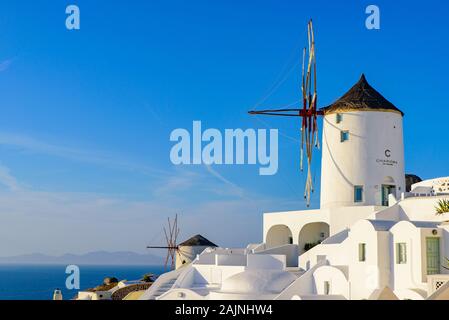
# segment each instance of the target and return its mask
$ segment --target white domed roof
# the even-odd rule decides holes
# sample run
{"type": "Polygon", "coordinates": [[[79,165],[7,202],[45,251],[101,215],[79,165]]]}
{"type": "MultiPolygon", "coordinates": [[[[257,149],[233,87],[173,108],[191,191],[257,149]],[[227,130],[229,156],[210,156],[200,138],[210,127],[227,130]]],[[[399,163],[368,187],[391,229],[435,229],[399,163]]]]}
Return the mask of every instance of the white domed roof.
{"type": "Polygon", "coordinates": [[[294,275],[286,271],[270,270],[247,270],[234,275],[224,280],[222,285],[221,292],[227,292],[247,294],[250,293],[254,294],[273,293],[279,293],[294,281],[297,279],[294,275]]]}

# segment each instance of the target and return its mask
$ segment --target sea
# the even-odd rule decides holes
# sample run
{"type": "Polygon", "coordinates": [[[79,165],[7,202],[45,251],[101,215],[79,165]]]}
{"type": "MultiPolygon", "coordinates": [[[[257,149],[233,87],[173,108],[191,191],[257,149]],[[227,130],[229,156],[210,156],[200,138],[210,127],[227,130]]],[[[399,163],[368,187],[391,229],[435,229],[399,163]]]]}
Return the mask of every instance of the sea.
{"type": "Polygon", "coordinates": [[[70,290],[66,288],[66,280],[69,275],[66,272],[66,265],[0,265],[0,300],[52,300],[54,289],[61,289],[64,300],[69,300],[74,298],[78,292],[86,289],[95,287],[102,284],[105,277],[114,277],[120,280],[137,280],[141,279],[143,275],[150,273],[157,275],[164,273],[164,266],[121,266],[79,265],[80,273],[80,290],[70,290]]]}

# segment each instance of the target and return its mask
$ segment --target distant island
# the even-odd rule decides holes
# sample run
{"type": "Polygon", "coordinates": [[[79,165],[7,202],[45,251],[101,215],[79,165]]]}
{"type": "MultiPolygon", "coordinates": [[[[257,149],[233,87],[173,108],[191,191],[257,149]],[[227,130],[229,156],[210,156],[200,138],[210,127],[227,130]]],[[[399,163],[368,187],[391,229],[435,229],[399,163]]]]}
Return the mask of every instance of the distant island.
{"type": "Polygon", "coordinates": [[[53,265],[60,264],[67,265],[71,264],[80,265],[162,265],[164,260],[162,257],[149,254],[140,254],[133,252],[125,251],[115,252],[97,251],[79,255],[73,254],[66,254],[59,256],[52,256],[38,253],[5,257],[0,257],[0,264],[34,264],[53,265]]]}

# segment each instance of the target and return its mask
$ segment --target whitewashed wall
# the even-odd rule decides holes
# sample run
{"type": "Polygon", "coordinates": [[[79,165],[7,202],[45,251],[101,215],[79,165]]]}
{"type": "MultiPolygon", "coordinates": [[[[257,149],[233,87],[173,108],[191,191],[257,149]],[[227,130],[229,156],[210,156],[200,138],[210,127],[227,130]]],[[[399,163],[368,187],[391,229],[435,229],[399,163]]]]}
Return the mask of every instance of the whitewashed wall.
{"type": "Polygon", "coordinates": [[[373,291],[380,288],[380,270],[379,259],[384,259],[385,255],[389,255],[388,248],[379,247],[378,232],[375,230],[370,222],[366,220],[362,220],[356,223],[349,233],[349,241],[347,254],[349,258],[349,270],[351,299],[359,300],[362,299],[368,299],[373,291]],[[359,243],[366,243],[366,260],[362,262],[359,259],[359,243]]]}
{"type": "Polygon", "coordinates": [[[338,125],[336,121],[336,114],[329,114],[324,117],[323,126],[322,152],[321,189],[321,208],[328,208],[346,206],[381,205],[381,186],[387,177],[391,177],[396,185],[397,197],[405,190],[404,155],[402,117],[399,113],[389,112],[363,111],[342,112],[343,120],[338,125]],[[364,185],[364,202],[354,203],[354,185],[364,185]],[[341,130],[349,130],[349,141],[341,142],[341,130]],[[394,161],[388,166],[385,161],[394,161]]]}

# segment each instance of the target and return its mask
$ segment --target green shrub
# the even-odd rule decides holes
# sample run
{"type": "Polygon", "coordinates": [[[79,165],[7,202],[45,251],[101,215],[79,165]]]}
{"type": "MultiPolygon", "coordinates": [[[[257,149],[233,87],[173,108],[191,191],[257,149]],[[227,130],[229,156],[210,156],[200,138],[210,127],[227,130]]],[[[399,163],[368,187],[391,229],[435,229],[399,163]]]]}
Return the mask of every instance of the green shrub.
{"type": "Polygon", "coordinates": [[[155,276],[153,275],[155,274],[149,273],[147,274],[146,274],[142,277],[142,281],[147,282],[154,282],[155,276]]]}

